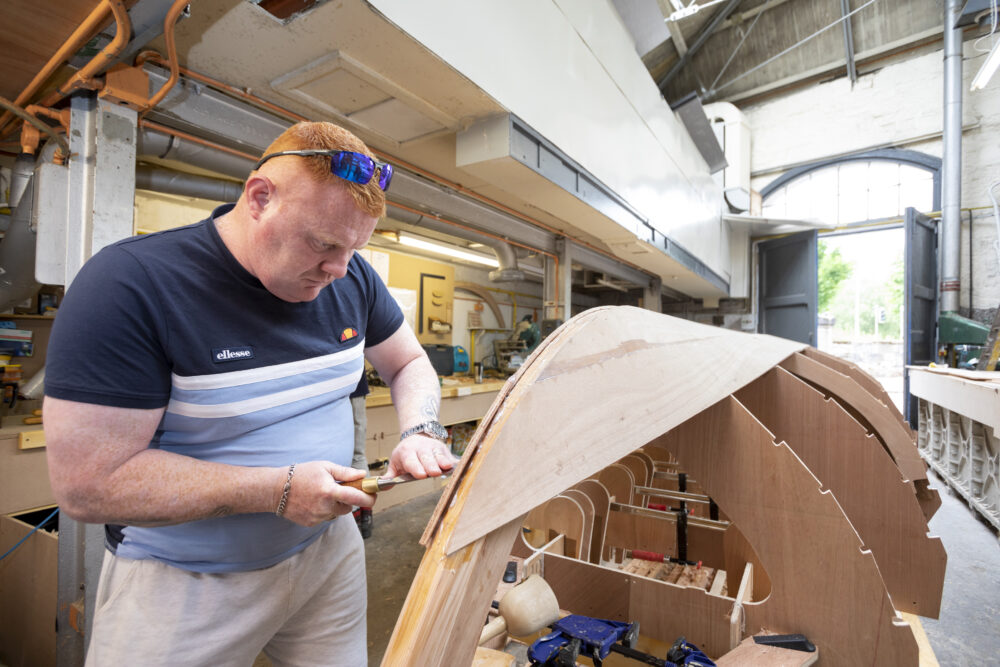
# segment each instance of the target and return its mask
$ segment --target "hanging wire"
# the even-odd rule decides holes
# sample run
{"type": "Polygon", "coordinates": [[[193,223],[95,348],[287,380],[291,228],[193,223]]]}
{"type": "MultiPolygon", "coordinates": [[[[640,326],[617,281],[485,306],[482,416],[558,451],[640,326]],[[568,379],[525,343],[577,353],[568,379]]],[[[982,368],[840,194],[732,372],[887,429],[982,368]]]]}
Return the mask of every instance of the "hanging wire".
{"type": "Polygon", "coordinates": [[[755,17],[753,21],[742,37],[740,41],[716,77],[710,85],[708,95],[714,94],[716,85],[731,63],[754,28],[757,22],[764,13],[762,10],[755,17]]]}
{"type": "Polygon", "coordinates": [[[869,0],[868,2],[808,36],[760,64],[732,79],[714,91],[716,94],[740,80],[766,66],[822,33],[829,29],[834,27],[874,3],[878,0],[869,0]]]}

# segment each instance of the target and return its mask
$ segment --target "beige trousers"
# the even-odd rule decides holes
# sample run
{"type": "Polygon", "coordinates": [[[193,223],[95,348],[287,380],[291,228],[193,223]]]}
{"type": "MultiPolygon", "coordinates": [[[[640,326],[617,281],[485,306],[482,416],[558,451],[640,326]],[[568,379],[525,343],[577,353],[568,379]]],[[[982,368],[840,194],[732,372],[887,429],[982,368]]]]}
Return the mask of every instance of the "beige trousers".
{"type": "Polygon", "coordinates": [[[251,666],[262,650],[276,667],[358,666],[367,664],[365,565],[362,540],[354,520],[349,514],[337,518],[317,541],[297,554],[272,567],[256,571],[216,574],[191,573],[154,560],[132,560],[105,554],[97,595],[97,609],[86,662],[87,667],[130,665],[185,667],[251,666]]]}

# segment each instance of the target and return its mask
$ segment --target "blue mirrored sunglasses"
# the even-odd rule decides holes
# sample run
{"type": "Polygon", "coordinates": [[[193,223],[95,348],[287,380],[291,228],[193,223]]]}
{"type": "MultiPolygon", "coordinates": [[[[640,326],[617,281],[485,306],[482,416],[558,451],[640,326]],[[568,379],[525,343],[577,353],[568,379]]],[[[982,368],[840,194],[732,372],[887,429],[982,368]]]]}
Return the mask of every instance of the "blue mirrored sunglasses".
{"type": "Polygon", "coordinates": [[[257,170],[268,160],[274,157],[286,155],[293,155],[308,156],[323,155],[331,157],[330,172],[343,179],[363,185],[368,183],[377,171],[378,175],[378,185],[384,192],[389,187],[393,174],[393,168],[390,164],[376,161],[370,157],[361,153],[346,151],[318,150],[300,150],[282,151],[264,155],[256,164],[253,169],[257,170]]]}

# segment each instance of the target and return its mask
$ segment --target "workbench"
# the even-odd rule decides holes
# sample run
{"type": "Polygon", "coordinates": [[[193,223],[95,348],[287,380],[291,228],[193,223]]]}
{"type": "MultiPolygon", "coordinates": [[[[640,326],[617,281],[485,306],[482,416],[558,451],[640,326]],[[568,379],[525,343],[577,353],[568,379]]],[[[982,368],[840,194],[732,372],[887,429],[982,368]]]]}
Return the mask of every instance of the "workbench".
{"type": "Polygon", "coordinates": [[[910,393],[919,398],[918,448],[923,459],[984,518],[1000,530],[1000,371],[966,371],[958,369],[908,366],[910,393]]]}
{"type": "MultiPolygon", "coordinates": [[[[441,390],[442,399],[439,421],[445,426],[478,420],[484,417],[506,380],[485,379],[477,385],[472,377],[444,378],[441,390]]],[[[372,387],[366,399],[367,428],[366,439],[367,457],[370,463],[387,459],[398,442],[400,431],[397,417],[388,387],[372,387]]],[[[383,510],[424,494],[439,491],[446,482],[436,478],[399,486],[379,498],[374,511],[383,510]]]]}

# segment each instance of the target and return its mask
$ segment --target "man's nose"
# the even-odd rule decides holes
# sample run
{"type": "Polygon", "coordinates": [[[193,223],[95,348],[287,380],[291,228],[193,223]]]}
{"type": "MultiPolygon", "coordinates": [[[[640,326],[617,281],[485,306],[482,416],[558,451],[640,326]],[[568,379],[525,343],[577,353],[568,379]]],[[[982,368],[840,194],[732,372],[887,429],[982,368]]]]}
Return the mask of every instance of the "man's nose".
{"type": "Polygon", "coordinates": [[[339,253],[336,255],[324,260],[320,266],[321,270],[335,279],[343,278],[346,274],[351,254],[339,253]]]}

